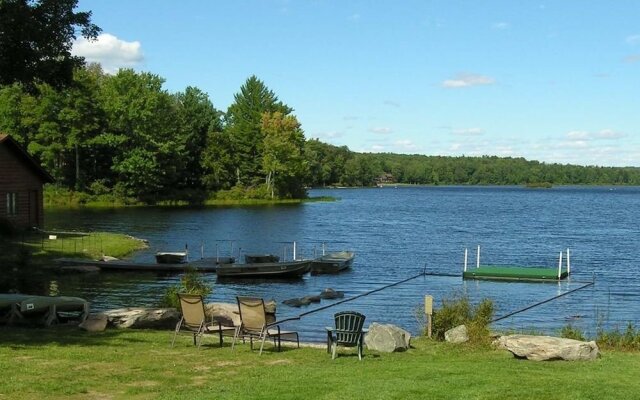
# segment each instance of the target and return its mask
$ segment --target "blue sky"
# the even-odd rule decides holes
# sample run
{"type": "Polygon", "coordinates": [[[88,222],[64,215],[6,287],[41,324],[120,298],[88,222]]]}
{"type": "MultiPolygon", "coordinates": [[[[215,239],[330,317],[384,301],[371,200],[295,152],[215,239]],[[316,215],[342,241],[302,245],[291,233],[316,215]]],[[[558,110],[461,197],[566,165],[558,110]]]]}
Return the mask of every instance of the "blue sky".
{"type": "Polygon", "coordinates": [[[357,151],[437,155],[491,155],[521,157],[548,162],[612,166],[640,166],[640,0],[547,1],[301,1],[269,0],[258,1],[80,0],[78,10],[89,10],[104,33],[96,43],[76,42],[74,51],[112,72],[121,66],[152,72],[166,79],[165,88],[172,93],[193,85],[208,93],[215,107],[225,111],[248,76],[256,75],[284,102],[293,108],[307,136],[357,151]]]}

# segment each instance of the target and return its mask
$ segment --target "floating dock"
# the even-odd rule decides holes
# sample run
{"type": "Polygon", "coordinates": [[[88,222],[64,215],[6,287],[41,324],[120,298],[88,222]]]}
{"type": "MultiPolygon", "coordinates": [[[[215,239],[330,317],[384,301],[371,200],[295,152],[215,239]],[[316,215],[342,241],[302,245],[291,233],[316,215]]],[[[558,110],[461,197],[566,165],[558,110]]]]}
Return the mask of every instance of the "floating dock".
{"type": "Polygon", "coordinates": [[[533,267],[503,266],[481,266],[481,267],[465,271],[463,274],[463,279],[479,279],[496,280],[519,281],[555,281],[567,278],[569,274],[565,271],[561,272],[560,279],[555,268],[533,267]]]}
{"type": "Polygon", "coordinates": [[[480,246],[478,246],[476,261],[476,268],[467,268],[467,249],[465,249],[465,255],[463,275],[463,279],[491,280],[504,281],[523,281],[540,282],[559,281],[567,278],[570,274],[570,253],[568,248],[566,251],[566,268],[563,269],[563,252],[560,252],[558,268],[540,267],[529,267],[505,265],[480,265],[480,246]]]}
{"type": "Polygon", "coordinates": [[[59,265],[64,266],[85,266],[98,267],[102,270],[135,271],[166,272],[183,272],[190,269],[202,272],[215,272],[219,262],[228,262],[229,257],[221,257],[219,258],[208,258],[191,261],[187,263],[173,264],[143,263],[122,260],[114,261],[99,261],[83,259],[78,259],[62,258],[56,260],[59,265]]]}

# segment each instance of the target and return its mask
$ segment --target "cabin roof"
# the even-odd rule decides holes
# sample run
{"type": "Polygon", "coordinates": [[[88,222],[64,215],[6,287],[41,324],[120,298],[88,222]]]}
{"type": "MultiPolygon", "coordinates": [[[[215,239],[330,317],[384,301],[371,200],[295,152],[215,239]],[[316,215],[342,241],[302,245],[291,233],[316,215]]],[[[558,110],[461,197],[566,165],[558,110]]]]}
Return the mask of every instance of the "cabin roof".
{"type": "Polygon", "coordinates": [[[51,183],[55,182],[54,178],[30,155],[26,151],[23,147],[19,144],[9,135],[0,133],[0,144],[4,144],[18,156],[24,163],[28,167],[40,177],[43,183],[51,183]]]}

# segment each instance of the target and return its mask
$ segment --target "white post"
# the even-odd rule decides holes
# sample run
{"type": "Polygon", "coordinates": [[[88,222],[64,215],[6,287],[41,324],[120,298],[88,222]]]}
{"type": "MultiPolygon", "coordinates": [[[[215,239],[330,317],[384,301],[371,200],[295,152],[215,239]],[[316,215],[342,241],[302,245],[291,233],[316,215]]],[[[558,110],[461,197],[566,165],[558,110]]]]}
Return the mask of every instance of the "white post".
{"type": "Polygon", "coordinates": [[[325,249],[326,251],[325,244],[323,241],[322,246],[322,256],[326,255],[325,254],[325,249]]]}
{"type": "Polygon", "coordinates": [[[558,271],[558,279],[562,278],[561,277],[561,271],[563,255],[563,252],[561,251],[559,256],[558,271]]]}
{"type": "Polygon", "coordinates": [[[467,270],[468,254],[468,250],[469,249],[465,248],[464,257],[464,272],[468,271],[467,270]]]}
{"type": "Polygon", "coordinates": [[[185,244],[185,251],[186,257],[186,261],[189,262],[189,255],[188,248],[188,244],[185,244]]]}
{"type": "Polygon", "coordinates": [[[571,268],[570,261],[570,250],[571,249],[567,248],[566,253],[567,272],[568,276],[570,273],[571,268]]]}
{"type": "MultiPolygon", "coordinates": [[[[218,263],[219,259],[219,252],[218,243],[215,244],[216,252],[216,260],[218,263]]],[[[233,255],[233,251],[231,254],[233,255]]]]}
{"type": "Polygon", "coordinates": [[[477,248],[477,253],[476,264],[476,268],[479,268],[480,266],[480,245],[478,245],[477,248]]]}
{"type": "Polygon", "coordinates": [[[296,243],[294,240],[293,245],[293,261],[296,261],[296,243]]]}
{"type": "Polygon", "coordinates": [[[204,244],[205,243],[201,242],[201,259],[204,259],[204,244]]]}

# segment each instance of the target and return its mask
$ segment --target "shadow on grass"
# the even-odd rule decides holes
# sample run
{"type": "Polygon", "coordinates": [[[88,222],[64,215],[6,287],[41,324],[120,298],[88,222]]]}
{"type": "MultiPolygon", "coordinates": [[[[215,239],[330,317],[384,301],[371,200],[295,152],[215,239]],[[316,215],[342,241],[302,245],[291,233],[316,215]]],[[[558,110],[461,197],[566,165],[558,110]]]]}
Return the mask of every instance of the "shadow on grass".
{"type": "Polygon", "coordinates": [[[7,346],[13,348],[21,348],[33,346],[55,345],[64,346],[70,345],[77,346],[89,346],[112,345],[123,343],[143,343],[148,341],[132,337],[127,330],[109,329],[102,332],[89,332],[81,330],[74,324],[67,325],[58,325],[47,328],[20,326],[4,326],[0,327],[0,346],[7,346]]]}

